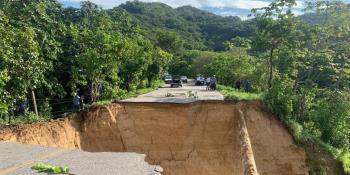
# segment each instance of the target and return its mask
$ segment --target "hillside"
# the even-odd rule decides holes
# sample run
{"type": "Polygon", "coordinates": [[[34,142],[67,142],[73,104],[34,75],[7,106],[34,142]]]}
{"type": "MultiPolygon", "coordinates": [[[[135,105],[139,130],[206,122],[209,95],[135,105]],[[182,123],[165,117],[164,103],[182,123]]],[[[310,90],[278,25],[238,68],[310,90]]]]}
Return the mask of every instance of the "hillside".
{"type": "MultiPolygon", "coordinates": [[[[105,9],[89,1],[81,2],[79,8],[66,8],[57,0],[23,1],[3,0],[0,4],[0,128],[38,122],[39,127],[53,119],[65,118],[71,113],[85,114],[70,126],[78,128],[71,132],[73,137],[83,136],[75,141],[86,141],[84,146],[93,146],[88,138],[96,138],[95,135],[80,132],[91,126],[105,126],[116,134],[119,128],[127,130],[114,137],[107,136],[106,146],[118,146],[109,141],[122,138],[125,151],[141,148],[146,144],[134,144],[136,140],[126,140],[138,135],[129,132],[134,123],[146,124],[145,130],[135,130],[143,134],[149,134],[139,140],[147,139],[149,146],[160,145],[154,149],[145,149],[138,152],[152,155],[170,150],[160,161],[185,160],[175,152],[200,154],[207,160],[215,160],[216,154],[210,154],[210,143],[219,144],[217,151],[221,158],[216,162],[206,162],[199,157],[198,162],[209,165],[226,165],[221,160],[240,157],[224,152],[221,146],[233,140],[225,137],[235,133],[243,133],[243,150],[250,150],[242,158],[253,164],[252,148],[257,149],[254,145],[268,144],[262,149],[275,151],[278,155],[255,151],[258,170],[263,174],[281,174],[280,168],[274,170],[278,173],[265,173],[259,166],[265,167],[264,162],[273,163],[283,166],[283,170],[295,174],[291,167],[301,159],[294,159],[284,163],[274,158],[287,157],[289,146],[273,147],[281,133],[284,139],[289,132],[291,144],[305,148],[306,157],[310,165],[309,174],[340,174],[344,173],[326,173],[334,165],[340,166],[334,159],[341,161],[343,167],[339,168],[350,174],[350,14],[350,5],[329,1],[310,4],[313,11],[319,13],[300,16],[293,14],[294,1],[277,0],[265,8],[258,10],[255,20],[243,21],[237,17],[223,17],[188,6],[175,8],[159,3],[128,2],[112,9],[105,9]],[[274,116],[278,117],[279,123],[266,122],[257,130],[246,132],[244,118],[240,113],[249,111],[231,106],[231,102],[227,102],[227,108],[220,110],[221,105],[196,106],[192,108],[176,103],[180,100],[190,102],[203,99],[210,100],[231,100],[238,104],[250,100],[260,99],[264,110],[270,114],[264,119],[270,119],[274,116]],[[104,110],[102,119],[120,111],[121,117],[113,117],[110,124],[96,117],[91,117],[91,123],[86,116],[88,112],[96,106],[107,106],[113,102],[120,101],[137,96],[141,103],[147,96],[167,107],[170,100],[176,108],[169,108],[154,115],[149,113],[151,109],[160,109],[159,105],[146,109],[143,105],[133,108],[123,107],[113,113],[113,109],[104,110]],[[154,138],[163,138],[167,141],[176,140],[180,128],[186,137],[191,133],[199,138],[198,142],[186,142],[190,139],[179,140],[178,146],[191,145],[183,149],[168,148],[163,141],[154,138]],[[170,85],[165,85],[163,79],[165,74],[184,76],[195,80],[184,84],[174,75],[170,85]],[[226,126],[237,119],[241,121],[239,125],[244,132],[233,132],[223,129],[238,125],[226,126]],[[273,134],[262,142],[256,142],[256,135],[268,136],[269,132],[273,134]],[[269,126],[283,126],[287,129],[284,134],[279,130],[274,130],[269,126]],[[123,115],[127,112],[136,112],[135,122],[126,119],[134,114],[123,115]],[[325,13],[333,15],[324,22],[321,16],[325,13]],[[248,139],[252,138],[253,147],[249,148],[248,139]],[[304,20],[312,25],[303,24],[300,19],[304,20]],[[174,130],[164,130],[163,126],[169,129],[173,126],[174,130]],[[196,127],[195,122],[205,123],[196,127]],[[119,122],[127,122],[121,126],[119,122]]],[[[247,115],[248,127],[264,120],[256,115],[247,115]]],[[[227,161],[227,172],[240,169],[233,167],[236,161],[227,161]]],[[[224,167],[213,168],[213,174],[227,174],[224,167]]],[[[45,130],[39,128],[32,130],[42,136],[45,130]]],[[[233,144],[227,144],[229,150],[236,150],[233,144]]],[[[108,132],[93,130],[94,134],[108,132]]],[[[58,140],[52,139],[52,143],[59,144],[58,140]]],[[[109,151],[98,146],[99,151],[109,151]]],[[[103,111],[98,109],[92,115],[103,111]]],[[[53,129],[53,125],[49,125],[48,130],[53,129]]],[[[199,174],[209,174],[195,170],[199,174]]],[[[75,147],[79,148],[77,143],[72,143],[75,147]]],[[[200,168],[205,172],[210,172],[204,168],[200,168]]],[[[169,146],[177,145],[169,142],[169,146]]]]}
{"type": "Polygon", "coordinates": [[[185,40],[184,45],[185,49],[212,50],[223,50],[223,42],[231,39],[237,36],[252,36],[254,29],[253,21],[243,21],[238,17],[224,17],[207,12],[190,6],[184,6],[175,9],[167,5],[160,3],[146,3],[136,1],[132,2],[127,2],[118,7],[124,9],[131,14],[138,25],[142,28],[144,33],[154,39],[157,32],[164,30],[168,30],[176,32],[181,38],[185,40]]]}
{"type": "Polygon", "coordinates": [[[335,20],[333,19],[332,19],[330,15],[317,13],[307,13],[299,16],[300,19],[308,24],[312,25],[321,24],[325,22],[331,20],[335,20]]]}

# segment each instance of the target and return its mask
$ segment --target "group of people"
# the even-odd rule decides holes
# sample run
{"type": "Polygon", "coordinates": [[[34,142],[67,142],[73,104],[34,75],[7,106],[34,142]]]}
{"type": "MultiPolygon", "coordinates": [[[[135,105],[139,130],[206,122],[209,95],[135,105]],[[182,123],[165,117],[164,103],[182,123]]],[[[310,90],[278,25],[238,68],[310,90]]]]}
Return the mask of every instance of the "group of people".
{"type": "Polygon", "coordinates": [[[244,79],[244,80],[239,79],[235,81],[234,85],[235,89],[239,90],[243,88],[245,92],[251,92],[252,88],[251,83],[248,79],[244,79]]]}
{"type": "Polygon", "coordinates": [[[74,95],[73,100],[73,110],[76,111],[83,109],[84,109],[84,96],[81,96],[81,97],[76,93],[72,94],[74,95]]]}
{"type": "MultiPolygon", "coordinates": [[[[246,79],[243,80],[239,79],[234,82],[234,88],[238,90],[244,89],[243,90],[246,92],[251,92],[252,90],[252,85],[250,80],[246,79]]],[[[208,77],[206,80],[207,91],[208,90],[216,90],[217,84],[217,80],[215,75],[211,77],[208,77]]]]}

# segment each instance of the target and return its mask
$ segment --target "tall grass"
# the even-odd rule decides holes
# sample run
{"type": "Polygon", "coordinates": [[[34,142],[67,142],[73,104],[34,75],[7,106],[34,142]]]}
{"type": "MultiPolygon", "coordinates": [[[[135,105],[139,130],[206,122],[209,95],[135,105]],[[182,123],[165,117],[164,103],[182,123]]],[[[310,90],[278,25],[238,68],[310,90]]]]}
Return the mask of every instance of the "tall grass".
{"type": "Polygon", "coordinates": [[[221,85],[218,85],[217,88],[217,90],[221,92],[224,96],[225,100],[242,101],[260,100],[262,99],[262,94],[254,93],[248,93],[241,90],[234,89],[234,88],[221,85]]]}
{"type": "Polygon", "coordinates": [[[122,100],[134,97],[151,92],[161,87],[165,84],[164,81],[160,80],[156,80],[151,87],[137,89],[127,92],[124,93],[117,98],[115,99],[108,99],[99,101],[91,105],[93,106],[97,106],[106,105],[112,103],[114,101],[118,100],[122,100]]]}

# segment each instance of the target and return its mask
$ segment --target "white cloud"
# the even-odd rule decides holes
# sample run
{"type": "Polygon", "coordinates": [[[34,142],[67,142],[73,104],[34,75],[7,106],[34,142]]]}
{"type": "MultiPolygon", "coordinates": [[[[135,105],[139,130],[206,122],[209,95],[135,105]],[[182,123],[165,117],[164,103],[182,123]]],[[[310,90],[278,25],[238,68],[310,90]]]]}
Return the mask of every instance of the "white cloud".
{"type": "Polygon", "coordinates": [[[306,3],[303,1],[296,1],[297,5],[293,8],[301,9],[305,7],[306,3]]]}
{"type": "Polygon", "coordinates": [[[226,2],[226,4],[224,4],[229,6],[227,7],[233,7],[243,9],[247,9],[258,8],[265,7],[269,5],[269,2],[264,1],[260,1],[244,0],[234,0],[236,1],[229,0],[225,0],[226,2]]]}
{"type": "MultiPolygon", "coordinates": [[[[245,9],[249,9],[262,7],[266,6],[270,3],[265,1],[259,0],[142,0],[140,1],[147,2],[161,2],[169,5],[173,7],[177,7],[187,5],[189,5],[200,8],[201,7],[214,7],[218,8],[223,7],[227,7],[245,9]]],[[[107,8],[111,8],[120,4],[126,2],[126,0],[90,0],[90,1],[102,6],[102,7],[107,8]]],[[[82,0],[80,0],[65,0],[67,1],[78,2],[82,0]]]]}

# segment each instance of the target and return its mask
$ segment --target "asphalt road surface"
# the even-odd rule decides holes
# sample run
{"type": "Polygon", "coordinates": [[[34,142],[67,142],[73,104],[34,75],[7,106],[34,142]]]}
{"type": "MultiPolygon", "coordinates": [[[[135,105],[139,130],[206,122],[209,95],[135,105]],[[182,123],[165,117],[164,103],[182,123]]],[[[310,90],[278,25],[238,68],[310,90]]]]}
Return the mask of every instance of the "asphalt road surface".
{"type": "Polygon", "coordinates": [[[169,84],[167,84],[161,88],[159,88],[159,89],[146,94],[141,95],[137,97],[124,100],[122,101],[125,102],[154,102],[175,103],[190,103],[199,100],[224,100],[224,98],[222,94],[217,91],[212,91],[206,90],[206,86],[196,86],[194,85],[194,81],[192,80],[187,84],[183,84],[183,87],[175,88],[171,88],[169,84]]]}
{"type": "Polygon", "coordinates": [[[162,170],[159,166],[150,165],[144,161],[145,155],[136,153],[93,153],[76,150],[43,147],[41,146],[27,145],[5,142],[0,142],[0,175],[29,175],[48,174],[46,173],[38,173],[30,168],[38,163],[46,163],[55,166],[63,166],[67,165],[70,169],[70,174],[81,175],[155,175],[159,175],[162,170]]]}

